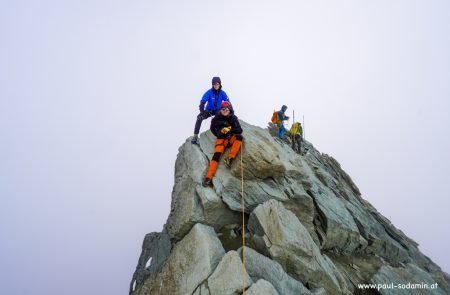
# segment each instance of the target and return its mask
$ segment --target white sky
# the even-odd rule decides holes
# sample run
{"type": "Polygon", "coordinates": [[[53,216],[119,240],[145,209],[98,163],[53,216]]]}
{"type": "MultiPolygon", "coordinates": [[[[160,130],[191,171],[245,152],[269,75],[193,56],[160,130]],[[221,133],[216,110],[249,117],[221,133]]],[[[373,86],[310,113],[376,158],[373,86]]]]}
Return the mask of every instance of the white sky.
{"type": "Polygon", "coordinates": [[[266,126],[273,110],[284,104],[306,118],[306,136],[319,150],[336,158],[357,184],[366,198],[398,227],[420,244],[420,249],[446,270],[450,271],[448,248],[450,161],[450,1],[175,1],[0,1],[0,278],[0,294],[125,294],[146,232],[161,230],[169,212],[175,160],[178,148],[192,132],[201,95],[209,88],[211,76],[220,75],[239,117],[255,125],[266,126]]]}

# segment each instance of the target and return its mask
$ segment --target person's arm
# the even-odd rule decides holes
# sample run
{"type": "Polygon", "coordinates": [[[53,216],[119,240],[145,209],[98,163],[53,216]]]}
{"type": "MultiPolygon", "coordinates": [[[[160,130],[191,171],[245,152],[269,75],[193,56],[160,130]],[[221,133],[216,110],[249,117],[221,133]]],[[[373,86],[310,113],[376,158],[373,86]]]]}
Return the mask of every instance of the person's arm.
{"type": "Polygon", "coordinates": [[[215,129],[217,128],[216,123],[215,116],[211,121],[210,129],[213,134],[217,137],[218,137],[218,131],[215,129]]]}
{"type": "Polygon", "coordinates": [[[199,108],[200,112],[204,112],[205,110],[205,105],[206,103],[209,99],[209,89],[203,96],[200,102],[199,108]]]}
{"type": "Polygon", "coordinates": [[[243,131],[240,124],[237,116],[235,116],[233,117],[232,126],[232,133],[235,134],[242,134],[243,131]]]}
{"type": "Polygon", "coordinates": [[[205,111],[205,103],[203,103],[201,102],[199,106],[199,110],[201,114],[202,113],[205,111]]]}
{"type": "Polygon", "coordinates": [[[289,119],[289,117],[285,115],[285,113],[281,111],[279,111],[279,115],[280,121],[284,121],[289,119]]]}

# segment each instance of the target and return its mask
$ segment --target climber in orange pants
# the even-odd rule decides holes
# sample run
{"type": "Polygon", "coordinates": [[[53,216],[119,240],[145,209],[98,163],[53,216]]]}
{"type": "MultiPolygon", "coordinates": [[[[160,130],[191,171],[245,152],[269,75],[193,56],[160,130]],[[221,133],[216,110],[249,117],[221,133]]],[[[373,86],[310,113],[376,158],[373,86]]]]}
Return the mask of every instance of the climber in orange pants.
{"type": "Polygon", "coordinates": [[[234,159],[235,159],[240,150],[243,138],[242,135],[242,129],[239,123],[237,116],[235,116],[230,103],[228,102],[222,102],[220,110],[211,122],[211,125],[210,129],[217,138],[215,145],[215,150],[205,177],[203,184],[205,186],[212,186],[212,179],[214,176],[219,165],[219,161],[225,150],[227,148],[231,147],[228,157],[224,161],[227,167],[230,168],[234,159]]]}
{"type": "Polygon", "coordinates": [[[231,166],[232,159],[236,157],[240,149],[242,140],[242,135],[234,135],[229,138],[225,139],[217,139],[213,158],[212,159],[209,168],[207,172],[206,178],[212,179],[213,178],[218,167],[220,158],[224,152],[226,148],[231,147],[228,157],[225,161],[227,166],[231,166]]]}

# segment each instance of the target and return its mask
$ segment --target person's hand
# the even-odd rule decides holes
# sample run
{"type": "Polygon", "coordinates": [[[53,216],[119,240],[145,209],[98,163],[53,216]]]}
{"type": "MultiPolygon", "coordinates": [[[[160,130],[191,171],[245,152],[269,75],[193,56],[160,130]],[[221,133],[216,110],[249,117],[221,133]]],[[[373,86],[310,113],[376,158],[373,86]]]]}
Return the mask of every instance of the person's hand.
{"type": "Polygon", "coordinates": [[[205,104],[204,103],[200,103],[199,108],[200,113],[203,113],[205,110],[205,104]]]}
{"type": "Polygon", "coordinates": [[[221,129],[221,133],[224,134],[228,134],[231,130],[231,126],[227,127],[225,127],[221,129]]]}

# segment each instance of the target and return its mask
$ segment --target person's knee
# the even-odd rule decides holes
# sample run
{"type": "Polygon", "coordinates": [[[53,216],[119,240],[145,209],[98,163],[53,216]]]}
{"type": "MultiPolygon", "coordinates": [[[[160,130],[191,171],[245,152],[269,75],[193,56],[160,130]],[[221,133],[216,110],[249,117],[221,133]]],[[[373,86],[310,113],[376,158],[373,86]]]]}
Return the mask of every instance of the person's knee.
{"type": "Polygon", "coordinates": [[[216,145],[215,149],[214,150],[215,153],[223,153],[225,150],[225,146],[223,145],[216,145]]]}
{"type": "Polygon", "coordinates": [[[215,151],[220,151],[224,150],[225,146],[225,141],[222,139],[218,139],[217,141],[216,139],[215,147],[215,151]]]}
{"type": "Polygon", "coordinates": [[[213,155],[212,160],[213,161],[219,162],[220,160],[221,154],[223,153],[219,152],[215,152],[213,155]]]}

